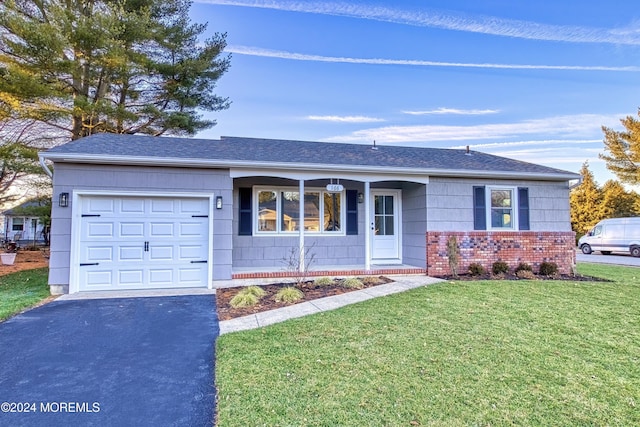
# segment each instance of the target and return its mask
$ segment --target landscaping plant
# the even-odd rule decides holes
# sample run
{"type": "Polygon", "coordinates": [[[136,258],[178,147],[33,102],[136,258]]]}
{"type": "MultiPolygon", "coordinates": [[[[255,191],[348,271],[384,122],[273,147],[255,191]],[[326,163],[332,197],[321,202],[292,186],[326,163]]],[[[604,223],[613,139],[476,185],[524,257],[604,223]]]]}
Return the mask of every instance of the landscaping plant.
{"type": "Polygon", "coordinates": [[[300,290],[294,287],[291,286],[280,289],[273,298],[277,302],[281,302],[292,303],[300,300],[304,298],[304,293],[300,290]]]}

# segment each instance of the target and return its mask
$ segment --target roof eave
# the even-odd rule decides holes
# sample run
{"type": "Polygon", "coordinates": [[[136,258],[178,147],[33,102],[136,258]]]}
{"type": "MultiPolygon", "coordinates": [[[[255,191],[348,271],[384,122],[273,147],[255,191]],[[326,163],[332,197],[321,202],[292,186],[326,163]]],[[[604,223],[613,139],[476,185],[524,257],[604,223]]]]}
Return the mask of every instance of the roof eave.
{"type": "MultiPolygon", "coordinates": [[[[219,159],[148,157],[144,156],[101,156],[83,154],[67,153],[44,152],[39,154],[40,158],[55,162],[150,166],[219,168],[271,169],[302,170],[307,171],[312,170],[344,172],[383,173],[389,174],[390,167],[358,165],[341,165],[302,163],[249,162],[219,159]]],[[[455,177],[493,178],[508,179],[521,179],[525,178],[554,181],[567,181],[580,178],[580,174],[568,173],[554,173],[474,170],[453,169],[397,168],[392,171],[404,175],[455,177]]]]}

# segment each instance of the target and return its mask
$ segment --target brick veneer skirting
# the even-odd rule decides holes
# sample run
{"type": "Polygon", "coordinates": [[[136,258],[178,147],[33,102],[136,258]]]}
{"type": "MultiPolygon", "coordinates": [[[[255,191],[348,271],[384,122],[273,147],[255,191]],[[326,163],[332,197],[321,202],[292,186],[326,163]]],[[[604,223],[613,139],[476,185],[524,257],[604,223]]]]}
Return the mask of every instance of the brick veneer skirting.
{"type": "Polygon", "coordinates": [[[436,276],[451,275],[447,250],[447,241],[452,236],[456,236],[460,253],[458,267],[458,273],[467,273],[470,263],[479,263],[489,271],[495,261],[504,261],[513,269],[521,262],[531,265],[536,273],[542,262],[553,262],[558,265],[560,273],[571,274],[576,263],[575,250],[575,232],[535,232],[531,231],[513,232],[478,231],[468,232],[426,232],[426,239],[427,275],[436,276]]]}

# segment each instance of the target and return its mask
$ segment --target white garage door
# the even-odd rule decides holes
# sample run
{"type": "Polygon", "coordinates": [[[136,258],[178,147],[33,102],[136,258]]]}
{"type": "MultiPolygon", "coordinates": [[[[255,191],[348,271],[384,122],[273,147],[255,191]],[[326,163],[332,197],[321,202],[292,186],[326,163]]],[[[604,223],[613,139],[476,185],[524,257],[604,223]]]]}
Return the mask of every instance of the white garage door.
{"type": "Polygon", "coordinates": [[[206,287],[208,275],[209,241],[209,199],[187,198],[84,196],[80,198],[81,207],[79,284],[79,291],[102,290],[168,288],[181,287],[206,287]]]}

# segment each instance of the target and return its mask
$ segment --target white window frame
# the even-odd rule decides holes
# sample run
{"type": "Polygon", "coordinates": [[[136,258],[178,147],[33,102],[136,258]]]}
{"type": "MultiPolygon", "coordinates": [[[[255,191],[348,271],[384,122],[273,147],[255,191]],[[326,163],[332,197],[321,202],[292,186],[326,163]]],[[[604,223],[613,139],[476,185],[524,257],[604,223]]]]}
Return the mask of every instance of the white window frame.
{"type": "Polygon", "coordinates": [[[518,231],[519,227],[518,216],[518,209],[519,205],[518,194],[518,187],[514,186],[486,186],[486,190],[485,198],[487,230],[506,231],[518,231]],[[511,227],[492,227],[492,210],[491,199],[492,191],[510,191],[512,195],[511,211],[512,209],[511,227]]]}
{"type": "MultiPolygon", "coordinates": [[[[254,236],[294,236],[299,234],[299,231],[282,231],[281,226],[281,219],[282,215],[280,213],[282,192],[290,192],[299,193],[299,187],[285,186],[253,186],[253,198],[252,221],[254,236]],[[259,199],[258,195],[262,191],[276,192],[276,231],[269,231],[259,230],[259,199]]],[[[324,194],[336,194],[340,196],[340,222],[341,226],[339,231],[325,231],[323,226],[317,231],[305,230],[304,235],[321,236],[346,236],[346,195],[345,191],[336,193],[328,192],[326,188],[312,187],[305,187],[304,194],[313,193],[319,193],[320,202],[319,213],[319,219],[324,218],[324,194]]],[[[304,218],[301,223],[304,227],[304,218]]]]}
{"type": "Polygon", "coordinates": [[[22,217],[13,217],[11,223],[12,221],[12,230],[10,231],[17,232],[25,232],[26,230],[26,218],[22,217]],[[21,229],[16,229],[15,226],[17,225],[21,225],[21,229]],[[20,224],[16,224],[16,220],[19,220],[23,222],[20,224]]]}

